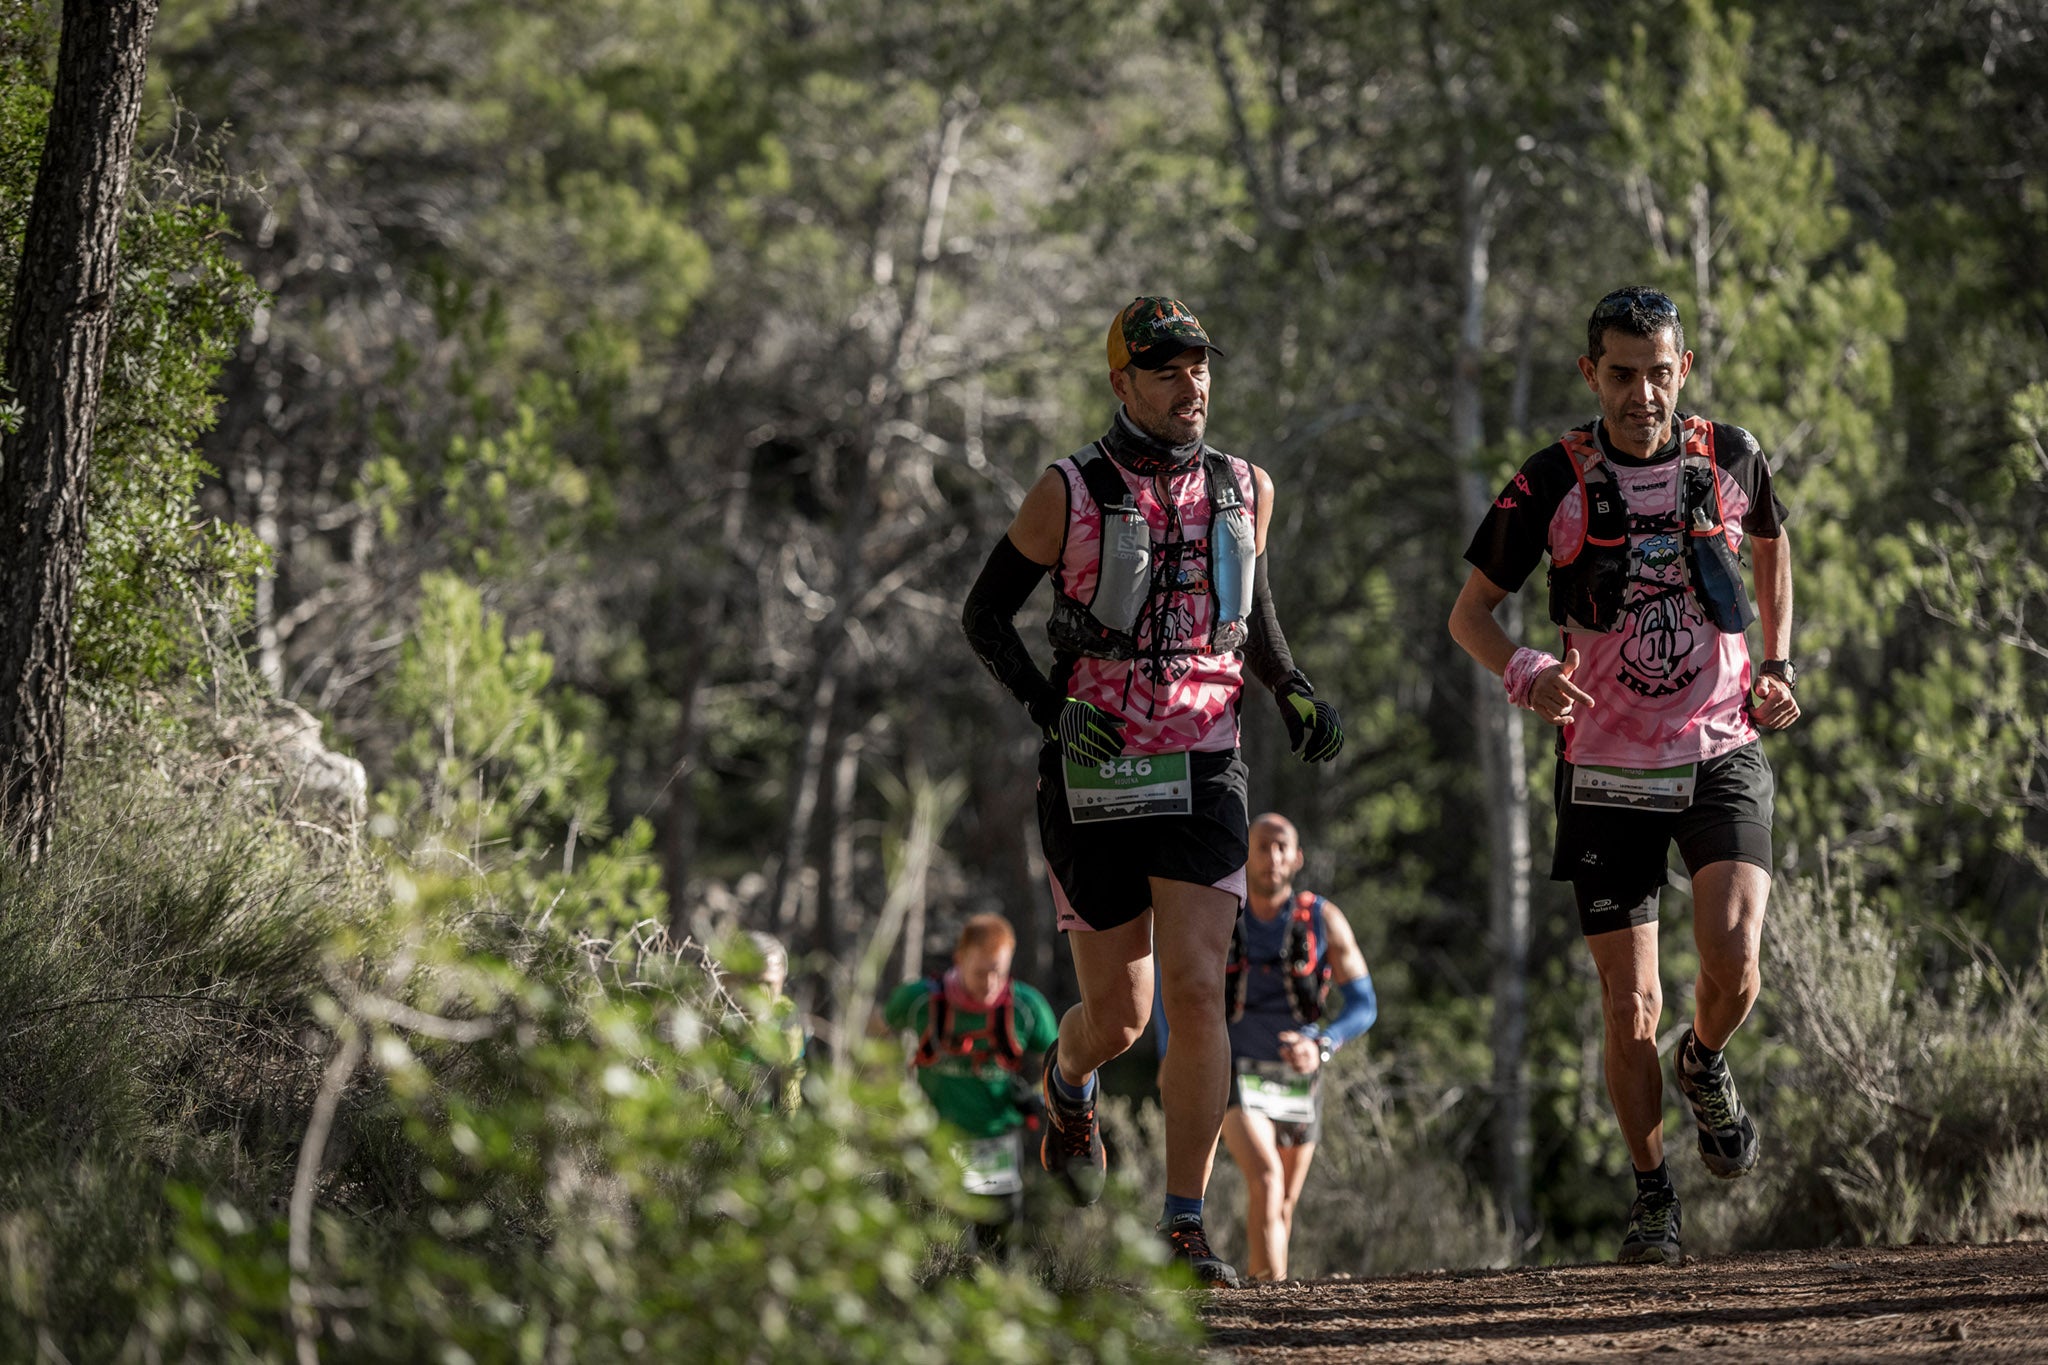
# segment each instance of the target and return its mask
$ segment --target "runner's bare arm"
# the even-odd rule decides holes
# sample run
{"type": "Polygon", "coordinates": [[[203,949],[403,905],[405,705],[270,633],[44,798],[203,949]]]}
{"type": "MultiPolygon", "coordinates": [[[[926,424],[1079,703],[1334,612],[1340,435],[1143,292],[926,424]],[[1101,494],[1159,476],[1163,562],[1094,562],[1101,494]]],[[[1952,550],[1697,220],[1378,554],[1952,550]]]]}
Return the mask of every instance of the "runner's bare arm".
{"type": "Polygon", "coordinates": [[[1324,912],[1329,942],[1328,952],[1332,969],[1332,982],[1340,988],[1347,982],[1354,981],[1368,974],[1368,966],[1347,919],[1338,907],[1326,900],[1324,904],[1324,912]]]}
{"type": "MultiPolygon", "coordinates": [[[[1492,581],[1479,568],[1472,569],[1448,620],[1451,635],[1474,659],[1496,675],[1504,674],[1519,648],[1493,614],[1509,594],[1492,581]]],[[[1530,688],[1528,706],[1552,725],[1572,724],[1575,706],[1593,707],[1594,699],[1571,680],[1579,659],[1575,650],[1568,652],[1564,663],[1546,668],[1530,688]]]]}
{"type": "MultiPolygon", "coordinates": [[[[1793,613],[1793,586],[1789,540],[1783,529],[1775,538],[1749,537],[1758,615],[1765,659],[1790,659],[1793,613]]],[[[1757,675],[1751,713],[1757,724],[1767,729],[1784,729],[1799,718],[1800,709],[1792,689],[1776,676],[1757,675]]]]}
{"type": "Polygon", "coordinates": [[[1018,551],[1035,563],[1049,566],[1057,562],[1063,545],[1067,519],[1067,489],[1065,480],[1058,470],[1050,467],[1044,470],[1028,492],[1008,530],[1009,538],[1018,551]]]}
{"type": "Polygon", "coordinates": [[[1468,576],[1449,617],[1449,630],[1454,640],[1481,665],[1497,676],[1504,673],[1517,647],[1493,614],[1509,594],[1491,581],[1481,570],[1473,568],[1468,576]]]}

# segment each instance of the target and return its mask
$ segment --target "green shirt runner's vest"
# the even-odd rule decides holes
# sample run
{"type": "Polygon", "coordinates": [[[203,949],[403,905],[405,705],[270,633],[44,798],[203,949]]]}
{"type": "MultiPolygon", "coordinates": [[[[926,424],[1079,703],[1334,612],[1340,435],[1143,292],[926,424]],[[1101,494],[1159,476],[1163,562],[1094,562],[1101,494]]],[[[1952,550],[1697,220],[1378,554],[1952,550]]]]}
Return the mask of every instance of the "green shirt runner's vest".
{"type": "MultiPolygon", "coordinates": [[[[971,1140],[1000,1136],[1022,1126],[1025,1117],[1016,1102],[1017,1087],[1031,1082],[1005,1068],[997,1054],[990,1015],[954,1010],[948,1031],[956,1038],[973,1039],[967,1054],[945,1053],[917,1071],[918,1082],[941,1117],[971,1140]]],[[[1057,1018],[1044,996],[1026,983],[1011,982],[1018,1046],[1025,1055],[1050,1049],[1057,1037],[1057,1018]]],[[[934,981],[925,979],[900,985],[885,1004],[884,1017],[890,1028],[923,1033],[929,1021],[934,981]]]]}

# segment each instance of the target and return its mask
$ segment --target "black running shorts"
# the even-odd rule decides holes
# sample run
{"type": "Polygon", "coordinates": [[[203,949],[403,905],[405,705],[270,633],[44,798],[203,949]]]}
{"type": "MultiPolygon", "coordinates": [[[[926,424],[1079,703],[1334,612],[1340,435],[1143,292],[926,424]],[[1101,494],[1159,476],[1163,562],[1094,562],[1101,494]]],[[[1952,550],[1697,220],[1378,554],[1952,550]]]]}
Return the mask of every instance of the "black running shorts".
{"type": "Polygon", "coordinates": [[[1235,751],[1190,754],[1190,774],[1195,784],[1190,815],[1159,815],[1075,825],[1067,806],[1062,759],[1056,744],[1046,744],[1040,754],[1037,802],[1042,849],[1062,905],[1061,928],[1111,929],[1129,922],[1151,907],[1150,877],[1232,889],[1242,900],[1244,871],[1248,857],[1247,768],[1235,751]]]}
{"type": "Polygon", "coordinates": [[[1665,882],[1668,850],[1674,839],[1690,874],[1716,862],[1737,861],[1771,870],[1774,776],[1757,742],[1700,763],[1692,806],[1681,812],[1655,812],[1577,805],[1570,800],[1573,767],[1559,758],[1555,783],[1557,829],[1551,879],[1573,883],[1582,933],[1588,936],[1649,924],[1657,918],[1660,891],[1665,882]]]}
{"type": "MultiPolygon", "coordinates": [[[[1271,1120],[1275,1138],[1275,1145],[1280,1148],[1294,1148],[1316,1144],[1320,1139],[1323,1114],[1322,1096],[1319,1083],[1312,1089],[1313,1105],[1313,1118],[1306,1124],[1288,1121],[1271,1120]]],[[[1234,1066],[1231,1077],[1227,1109],[1242,1109],[1242,1103],[1239,1074],[1234,1066]]]]}

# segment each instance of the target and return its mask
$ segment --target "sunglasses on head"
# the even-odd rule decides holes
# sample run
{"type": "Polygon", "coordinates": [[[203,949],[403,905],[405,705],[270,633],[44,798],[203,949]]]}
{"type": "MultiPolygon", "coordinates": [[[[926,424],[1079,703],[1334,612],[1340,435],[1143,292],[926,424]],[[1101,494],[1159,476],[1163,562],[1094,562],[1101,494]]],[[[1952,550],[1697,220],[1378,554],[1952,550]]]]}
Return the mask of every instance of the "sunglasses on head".
{"type": "Polygon", "coordinates": [[[1602,298],[1591,315],[1595,320],[1629,315],[1639,311],[1655,316],[1678,317],[1678,308],[1674,301],[1661,292],[1648,289],[1629,288],[1615,291],[1602,298]]]}

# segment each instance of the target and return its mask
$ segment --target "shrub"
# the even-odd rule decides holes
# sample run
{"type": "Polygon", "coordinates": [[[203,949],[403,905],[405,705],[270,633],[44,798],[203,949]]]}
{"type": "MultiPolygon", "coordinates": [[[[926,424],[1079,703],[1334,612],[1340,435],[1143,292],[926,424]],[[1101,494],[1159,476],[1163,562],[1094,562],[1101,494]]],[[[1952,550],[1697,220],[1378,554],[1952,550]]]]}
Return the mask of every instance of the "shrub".
{"type": "Polygon", "coordinates": [[[2039,1135],[2048,1128],[2048,980],[2039,964],[2013,975],[1980,946],[1968,945],[1967,965],[1940,982],[1921,979],[1923,930],[1898,930],[1856,886],[1852,863],[1838,862],[1826,876],[1780,883],[1767,927],[1762,1060],[1767,1081],[1754,1100],[1771,1150],[1755,1189],[1737,1195],[1715,1221],[1736,1245],[1800,1246],[2010,1237],[2038,1231],[2045,1206],[2039,1135]]]}

